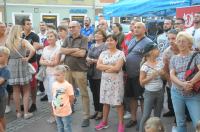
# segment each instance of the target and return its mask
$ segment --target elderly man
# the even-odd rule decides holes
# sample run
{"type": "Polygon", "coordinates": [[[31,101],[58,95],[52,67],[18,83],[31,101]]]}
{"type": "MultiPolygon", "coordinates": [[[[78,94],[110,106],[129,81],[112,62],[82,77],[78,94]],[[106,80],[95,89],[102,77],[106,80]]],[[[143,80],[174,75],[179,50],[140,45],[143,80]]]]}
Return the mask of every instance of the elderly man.
{"type": "Polygon", "coordinates": [[[111,34],[111,33],[109,29],[108,24],[106,20],[103,19],[99,21],[98,28],[99,28],[105,31],[107,35],[111,34]]]}
{"type": "Polygon", "coordinates": [[[66,78],[72,85],[74,81],[78,86],[80,89],[82,99],[83,113],[83,121],[81,126],[84,127],[88,127],[89,125],[89,117],[90,113],[89,106],[89,97],[87,87],[87,76],[86,54],[88,46],[88,43],[87,38],[80,34],[81,27],[78,21],[71,21],[69,25],[69,30],[70,34],[65,40],[63,44],[61,50],[60,48],[60,53],[66,55],[64,60],[64,64],[69,66],[70,69],[71,70],[66,73],[66,78]]]}
{"type": "Polygon", "coordinates": [[[132,98],[131,99],[130,104],[132,119],[126,125],[127,128],[134,126],[137,124],[137,119],[136,115],[137,111],[138,101],[139,99],[141,106],[143,112],[143,95],[142,97],[143,92],[143,88],[140,86],[139,79],[140,64],[142,60],[143,56],[143,53],[144,47],[149,43],[153,41],[149,39],[149,38],[145,36],[146,28],[145,29],[145,24],[141,22],[136,22],[134,28],[135,26],[134,31],[135,38],[132,39],[128,47],[128,54],[126,58],[126,68],[128,76],[127,83],[126,93],[126,97],[132,98]]]}

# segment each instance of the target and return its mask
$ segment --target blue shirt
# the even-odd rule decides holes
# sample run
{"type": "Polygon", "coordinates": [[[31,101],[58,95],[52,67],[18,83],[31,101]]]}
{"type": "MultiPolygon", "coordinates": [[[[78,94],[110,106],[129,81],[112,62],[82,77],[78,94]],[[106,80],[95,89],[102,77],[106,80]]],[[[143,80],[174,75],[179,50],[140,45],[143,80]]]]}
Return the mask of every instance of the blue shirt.
{"type": "MultiPolygon", "coordinates": [[[[127,56],[126,57],[126,67],[127,73],[130,78],[139,76],[140,70],[140,64],[142,60],[144,54],[143,53],[144,47],[149,43],[153,41],[147,37],[145,37],[145,38],[138,42],[134,48],[130,51],[129,52],[127,56]]],[[[134,46],[137,41],[136,42],[136,38],[133,38],[133,40],[131,40],[129,45],[128,50],[130,50],[132,46],[134,46]]]]}
{"type": "Polygon", "coordinates": [[[8,84],[8,80],[10,77],[10,73],[7,67],[8,66],[1,68],[0,69],[0,78],[3,78],[5,80],[3,84],[0,85],[0,96],[3,96],[5,94],[5,90],[6,90],[8,84]]]}
{"type": "MultiPolygon", "coordinates": [[[[87,37],[94,34],[94,29],[91,25],[88,29],[86,28],[82,28],[81,30],[81,34],[87,37]]],[[[92,41],[88,41],[88,48],[89,50],[93,42],[92,41]]]]}

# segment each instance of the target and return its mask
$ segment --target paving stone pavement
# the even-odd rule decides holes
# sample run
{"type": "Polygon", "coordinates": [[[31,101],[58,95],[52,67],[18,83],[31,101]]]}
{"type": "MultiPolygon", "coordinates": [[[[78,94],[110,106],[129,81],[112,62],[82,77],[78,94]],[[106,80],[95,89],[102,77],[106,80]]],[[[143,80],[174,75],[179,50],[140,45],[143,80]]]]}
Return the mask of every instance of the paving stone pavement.
{"type": "MultiPolygon", "coordinates": [[[[46,121],[50,115],[50,111],[48,102],[43,102],[39,101],[40,96],[38,96],[37,103],[38,110],[34,113],[34,117],[31,118],[27,120],[20,118],[22,119],[17,119],[15,115],[13,102],[11,103],[12,108],[12,112],[8,114],[6,114],[7,122],[7,128],[6,132],[56,132],[56,124],[50,124],[46,121]]],[[[96,132],[94,128],[96,124],[100,123],[99,122],[94,120],[90,120],[90,126],[83,129],[80,125],[82,120],[82,113],[81,100],[79,96],[78,99],[77,103],[75,107],[76,112],[72,115],[73,121],[72,126],[73,132],[96,132]]],[[[111,111],[109,117],[109,121],[110,127],[107,129],[102,130],[99,132],[117,132],[117,113],[115,109],[116,108],[111,108],[111,111]]],[[[161,118],[164,123],[166,130],[166,132],[171,132],[171,129],[173,125],[174,118],[161,118]]],[[[137,126],[127,129],[126,128],[126,132],[137,132],[136,130],[137,126]]],[[[194,132],[194,130],[192,127],[191,123],[188,123],[188,132],[194,132]]],[[[90,98],[91,110],[91,114],[93,111],[93,106],[92,101],[90,98]]],[[[166,104],[165,102],[163,113],[167,111],[166,104]]],[[[141,118],[141,113],[139,109],[138,112],[138,118],[141,118]]],[[[125,120],[126,123],[129,120],[125,120]]]]}

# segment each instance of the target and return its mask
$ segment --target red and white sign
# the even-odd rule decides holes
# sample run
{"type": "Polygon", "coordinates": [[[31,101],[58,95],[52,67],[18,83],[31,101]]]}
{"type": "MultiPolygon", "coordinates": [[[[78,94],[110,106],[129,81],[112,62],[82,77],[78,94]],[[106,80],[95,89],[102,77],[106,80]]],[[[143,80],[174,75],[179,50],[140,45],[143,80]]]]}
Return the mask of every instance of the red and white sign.
{"type": "Polygon", "coordinates": [[[176,11],[176,18],[183,18],[185,21],[185,27],[188,28],[192,26],[193,26],[193,20],[195,12],[200,12],[200,6],[190,6],[192,7],[177,8],[176,11]]]}

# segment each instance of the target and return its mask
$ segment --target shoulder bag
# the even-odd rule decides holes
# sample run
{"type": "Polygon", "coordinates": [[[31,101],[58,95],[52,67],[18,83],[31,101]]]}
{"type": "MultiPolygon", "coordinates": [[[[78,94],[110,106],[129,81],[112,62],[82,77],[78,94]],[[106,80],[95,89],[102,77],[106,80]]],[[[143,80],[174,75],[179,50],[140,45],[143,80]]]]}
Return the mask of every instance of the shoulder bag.
{"type": "MultiPolygon", "coordinates": [[[[192,63],[195,56],[200,53],[200,52],[195,52],[192,56],[187,66],[187,68],[185,74],[185,79],[186,81],[190,81],[199,71],[199,70],[196,64],[195,65],[193,68],[190,68],[191,64],[192,63]]],[[[193,86],[193,91],[196,92],[200,92],[200,80],[196,82],[193,86]]]]}

